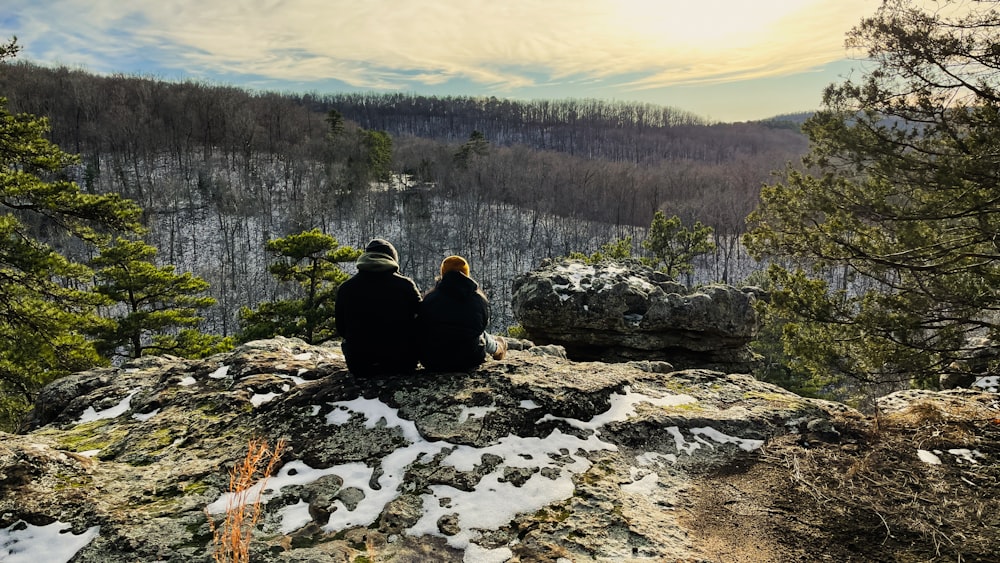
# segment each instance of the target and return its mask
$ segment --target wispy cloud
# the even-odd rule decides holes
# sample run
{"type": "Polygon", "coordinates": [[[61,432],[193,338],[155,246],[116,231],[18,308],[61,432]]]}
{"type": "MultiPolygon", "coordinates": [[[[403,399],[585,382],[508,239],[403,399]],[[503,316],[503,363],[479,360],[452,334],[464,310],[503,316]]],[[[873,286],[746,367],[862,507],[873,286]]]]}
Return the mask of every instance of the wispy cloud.
{"type": "Polygon", "coordinates": [[[878,0],[436,0],[432,1],[393,0],[6,0],[5,10],[17,15],[0,19],[0,34],[18,36],[28,58],[43,63],[81,65],[98,72],[126,72],[136,66],[174,75],[245,75],[303,84],[334,80],[357,88],[403,89],[462,80],[499,92],[563,81],[606,81],[635,91],[687,84],[721,83],[802,72],[844,57],[843,38],[849,28],[877,8],[878,0]]]}

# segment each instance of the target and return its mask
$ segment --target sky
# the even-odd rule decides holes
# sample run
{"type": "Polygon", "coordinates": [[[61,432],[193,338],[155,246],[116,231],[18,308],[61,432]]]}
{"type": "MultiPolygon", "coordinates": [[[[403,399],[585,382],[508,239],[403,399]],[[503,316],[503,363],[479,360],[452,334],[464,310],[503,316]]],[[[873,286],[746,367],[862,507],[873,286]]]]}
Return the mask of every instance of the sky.
{"type": "Polygon", "coordinates": [[[819,108],[822,88],[846,77],[863,62],[844,47],[845,32],[876,10],[880,0],[409,0],[4,0],[0,13],[0,40],[16,36],[22,49],[19,59],[46,66],[62,65],[100,74],[140,75],[165,80],[191,80],[242,87],[250,90],[325,94],[339,92],[400,92],[424,95],[463,95],[521,99],[595,99],[661,104],[681,109],[714,121],[742,121],[819,108]]]}

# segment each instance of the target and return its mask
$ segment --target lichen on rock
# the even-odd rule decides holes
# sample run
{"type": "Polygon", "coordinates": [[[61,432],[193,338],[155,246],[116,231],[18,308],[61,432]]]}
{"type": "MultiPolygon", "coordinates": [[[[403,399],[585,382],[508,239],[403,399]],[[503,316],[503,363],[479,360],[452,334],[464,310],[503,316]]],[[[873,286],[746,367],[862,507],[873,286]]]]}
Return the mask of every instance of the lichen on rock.
{"type": "MultiPolygon", "coordinates": [[[[841,456],[863,456],[865,416],[843,405],[801,397],[747,375],[700,369],[671,371],[665,362],[579,362],[518,348],[470,373],[417,373],[412,376],[360,379],[349,374],[337,344],[311,346],[294,339],[278,338],[249,344],[205,360],[147,359],[117,368],[68,376],[43,391],[30,432],[0,439],[0,529],[16,541],[37,527],[63,525],[76,535],[96,530],[72,561],[212,561],[211,521],[219,524],[227,509],[229,470],[243,458],[250,439],[285,440],[286,447],[260,495],[263,517],[250,545],[253,561],[353,560],[361,556],[404,561],[617,561],[710,559],[728,535],[686,517],[721,498],[714,487],[754,468],[770,467],[770,478],[791,477],[791,465],[769,464],[774,448],[802,448],[803,452],[836,447],[841,456]]],[[[891,397],[892,409],[904,409],[907,400],[927,401],[935,396],[925,393],[891,397]]],[[[965,457],[985,466],[995,452],[985,443],[965,457]]],[[[981,393],[949,394],[959,403],[981,393]]],[[[970,463],[944,453],[942,463],[970,463]]]]}

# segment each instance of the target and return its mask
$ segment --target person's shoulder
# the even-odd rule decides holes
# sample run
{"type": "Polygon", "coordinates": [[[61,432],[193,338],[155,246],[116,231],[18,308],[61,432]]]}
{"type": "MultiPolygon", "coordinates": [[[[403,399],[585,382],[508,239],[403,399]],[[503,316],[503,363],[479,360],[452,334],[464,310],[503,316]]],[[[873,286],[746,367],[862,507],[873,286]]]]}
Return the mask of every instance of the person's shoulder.
{"type": "Polygon", "coordinates": [[[392,275],[394,281],[399,287],[408,289],[412,287],[419,295],[420,292],[418,287],[413,279],[397,272],[392,275]]]}
{"type": "Polygon", "coordinates": [[[339,288],[340,289],[347,287],[351,287],[357,284],[357,275],[354,275],[340,283],[339,288]]]}
{"type": "Polygon", "coordinates": [[[394,272],[391,277],[398,283],[402,283],[416,285],[413,279],[398,272],[394,272]]]}

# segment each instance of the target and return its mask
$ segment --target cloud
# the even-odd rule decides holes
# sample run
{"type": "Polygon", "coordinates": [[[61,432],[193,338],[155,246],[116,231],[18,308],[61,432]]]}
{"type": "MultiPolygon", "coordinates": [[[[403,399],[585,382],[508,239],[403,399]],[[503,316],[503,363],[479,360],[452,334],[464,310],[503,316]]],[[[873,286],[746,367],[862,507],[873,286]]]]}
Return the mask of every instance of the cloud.
{"type": "Polygon", "coordinates": [[[148,65],[160,72],[193,75],[249,75],[300,84],[336,80],[358,88],[397,89],[462,80],[501,90],[538,86],[539,82],[617,80],[637,90],[676,85],[729,82],[805,71],[844,57],[843,36],[849,28],[877,7],[873,0],[579,0],[438,0],[429,3],[406,0],[131,0],[8,0],[16,17],[0,21],[0,33],[18,35],[27,57],[38,62],[82,65],[99,72],[122,72],[127,63],[148,65]]]}

